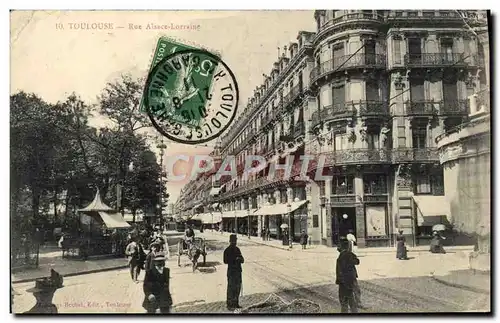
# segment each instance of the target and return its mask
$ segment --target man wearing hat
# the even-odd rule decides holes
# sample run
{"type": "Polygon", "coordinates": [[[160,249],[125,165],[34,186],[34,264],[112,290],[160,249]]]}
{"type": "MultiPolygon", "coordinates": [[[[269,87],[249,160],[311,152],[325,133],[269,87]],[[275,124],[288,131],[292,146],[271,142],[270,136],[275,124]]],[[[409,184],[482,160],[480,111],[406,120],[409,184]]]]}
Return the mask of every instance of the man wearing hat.
{"type": "Polygon", "coordinates": [[[357,271],[355,266],[359,265],[360,261],[354,253],[348,250],[349,248],[349,241],[346,239],[341,239],[339,248],[338,249],[340,253],[337,260],[336,269],[336,284],[339,285],[339,299],[341,306],[341,312],[347,314],[350,307],[352,313],[358,313],[358,306],[355,295],[357,282],[357,271]]]}
{"type": "Polygon", "coordinates": [[[36,300],[35,306],[28,311],[23,314],[57,314],[58,310],[56,306],[52,302],[54,294],[56,290],[63,287],[63,277],[58,273],[51,268],[51,277],[42,278],[35,281],[35,287],[28,289],[27,292],[32,293],[36,300]]]}
{"type": "Polygon", "coordinates": [[[150,251],[147,256],[145,262],[145,271],[150,271],[148,270],[154,269],[154,259],[159,251],[161,251],[160,244],[158,240],[152,243],[150,247],[150,251]]]}
{"type": "Polygon", "coordinates": [[[170,313],[170,308],[172,304],[172,300],[169,288],[170,271],[165,266],[165,254],[162,252],[157,252],[153,260],[153,267],[151,270],[147,270],[144,281],[143,289],[145,296],[142,306],[147,310],[147,313],[156,313],[157,309],[159,309],[161,313],[170,313]]]}
{"type": "Polygon", "coordinates": [[[227,290],[227,306],[228,310],[233,310],[237,308],[242,308],[239,304],[239,295],[241,290],[242,282],[242,269],[241,264],[244,263],[244,259],[240,250],[236,245],[237,243],[237,238],[236,234],[231,234],[229,240],[230,244],[224,251],[223,258],[223,262],[228,265],[227,276],[228,281],[227,290]]]}

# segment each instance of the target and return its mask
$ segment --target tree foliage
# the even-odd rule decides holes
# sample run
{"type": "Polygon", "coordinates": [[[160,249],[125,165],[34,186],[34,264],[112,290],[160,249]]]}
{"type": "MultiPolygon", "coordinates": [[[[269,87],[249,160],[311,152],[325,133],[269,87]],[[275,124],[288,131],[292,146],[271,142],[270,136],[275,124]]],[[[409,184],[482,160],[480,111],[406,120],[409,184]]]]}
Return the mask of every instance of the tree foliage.
{"type": "Polygon", "coordinates": [[[11,112],[10,120],[11,214],[12,223],[19,229],[50,223],[66,223],[75,215],[75,211],[90,202],[99,187],[102,197],[111,205],[116,205],[116,186],[123,184],[123,207],[130,209],[134,212],[139,209],[151,212],[159,201],[160,169],[154,154],[149,148],[147,138],[140,130],[149,126],[147,116],[139,112],[139,106],[141,90],[140,80],[134,80],[128,76],[123,76],[119,81],[108,84],[98,99],[100,103],[94,108],[82,101],[74,92],[63,102],[50,104],[34,94],[20,92],[10,96],[11,112]],[[98,129],[90,125],[89,121],[93,113],[112,121],[112,125],[98,129]],[[128,167],[132,163],[135,169],[131,172],[128,167]]]}

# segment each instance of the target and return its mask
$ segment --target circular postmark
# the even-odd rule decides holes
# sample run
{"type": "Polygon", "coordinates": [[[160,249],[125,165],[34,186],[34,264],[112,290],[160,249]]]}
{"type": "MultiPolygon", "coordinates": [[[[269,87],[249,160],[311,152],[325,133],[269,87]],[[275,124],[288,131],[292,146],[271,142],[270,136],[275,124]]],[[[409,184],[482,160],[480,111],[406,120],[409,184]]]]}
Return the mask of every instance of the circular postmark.
{"type": "Polygon", "coordinates": [[[197,144],[207,142],[214,139],[228,128],[236,116],[239,98],[239,90],[234,74],[220,58],[207,51],[195,49],[189,49],[174,53],[162,59],[152,70],[148,76],[145,88],[144,99],[145,108],[154,127],[164,136],[174,141],[186,144],[197,144]]]}

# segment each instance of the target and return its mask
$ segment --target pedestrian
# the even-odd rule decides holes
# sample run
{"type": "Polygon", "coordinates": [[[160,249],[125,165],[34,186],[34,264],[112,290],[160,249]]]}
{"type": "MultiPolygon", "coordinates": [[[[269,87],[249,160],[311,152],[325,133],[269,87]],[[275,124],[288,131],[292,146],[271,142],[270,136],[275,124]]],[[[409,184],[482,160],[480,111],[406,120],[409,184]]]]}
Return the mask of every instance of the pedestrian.
{"type": "Polygon", "coordinates": [[[51,276],[49,277],[38,279],[35,282],[35,287],[27,290],[27,292],[32,293],[36,300],[36,304],[28,311],[22,314],[57,314],[58,310],[57,305],[53,304],[53,300],[54,294],[56,290],[63,287],[63,277],[58,273],[51,268],[51,276]]]}
{"type": "Polygon", "coordinates": [[[143,290],[145,295],[142,307],[147,310],[147,313],[155,313],[159,309],[161,314],[170,313],[172,304],[173,304],[171,294],[169,288],[170,276],[170,272],[169,268],[165,267],[165,261],[166,259],[164,253],[158,252],[153,260],[153,269],[146,271],[145,280],[144,278],[143,290]]]}
{"type": "Polygon", "coordinates": [[[341,313],[348,313],[350,308],[351,313],[358,313],[358,305],[356,301],[355,290],[357,282],[357,271],[355,266],[360,264],[359,260],[355,254],[348,250],[348,241],[344,239],[340,240],[340,245],[339,249],[340,253],[337,260],[336,269],[336,284],[339,285],[339,299],[341,307],[341,313]]]}
{"type": "Polygon", "coordinates": [[[433,253],[440,253],[445,254],[446,252],[442,244],[442,240],[443,240],[447,239],[439,233],[441,232],[435,231],[433,233],[433,237],[430,244],[430,252],[433,253]]]}
{"type": "Polygon", "coordinates": [[[350,229],[347,234],[346,238],[348,242],[348,250],[352,252],[354,252],[354,247],[356,242],[356,238],[354,234],[353,230],[350,229]]]}
{"type": "Polygon", "coordinates": [[[156,242],[154,242],[150,247],[150,251],[147,256],[145,262],[145,270],[146,272],[154,268],[154,258],[156,257],[157,253],[161,251],[161,249],[160,245],[156,242]]]}
{"type": "Polygon", "coordinates": [[[266,239],[266,227],[264,226],[261,231],[262,240],[265,241],[266,239]]]}
{"type": "Polygon", "coordinates": [[[239,304],[239,296],[241,291],[242,283],[242,268],[241,264],[244,263],[244,259],[240,250],[237,246],[237,238],[236,234],[231,234],[229,239],[230,245],[224,250],[223,259],[224,264],[228,264],[227,275],[227,302],[226,302],[228,310],[233,310],[237,308],[242,308],[239,304]]]}
{"type": "Polygon", "coordinates": [[[308,236],[306,232],[304,231],[306,230],[302,230],[302,232],[300,238],[300,242],[302,246],[302,249],[305,250],[307,245],[308,240],[308,236]]]}
{"type": "Polygon", "coordinates": [[[403,234],[403,230],[399,230],[399,233],[396,239],[397,243],[397,251],[396,258],[400,260],[407,260],[407,250],[405,244],[405,238],[403,234]]]}
{"type": "Polygon", "coordinates": [[[133,281],[136,283],[138,282],[138,277],[140,273],[140,254],[139,245],[135,240],[137,239],[133,238],[129,244],[127,245],[125,253],[129,257],[128,261],[130,270],[130,274],[133,281]]]}

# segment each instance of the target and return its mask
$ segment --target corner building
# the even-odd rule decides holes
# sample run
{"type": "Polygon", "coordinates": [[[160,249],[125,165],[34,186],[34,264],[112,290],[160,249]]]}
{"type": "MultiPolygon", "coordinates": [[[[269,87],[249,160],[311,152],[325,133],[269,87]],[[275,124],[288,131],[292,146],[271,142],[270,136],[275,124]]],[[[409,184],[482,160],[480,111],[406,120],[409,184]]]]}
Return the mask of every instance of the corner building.
{"type": "Polygon", "coordinates": [[[442,168],[437,151],[436,137],[467,120],[469,111],[469,97],[479,90],[484,63],[478,41],[457,12],[446,10],[413,11],[359,10],[318,10],[313,14],[318,26],[316,33],[299,31],[296,42],[287,45],[272,67],[263,84],[255,89],[239,119],[216,145],[213,154],[219,164],[229,155],[236,155],[237,178],[214,178],[215,170],[207,173],[188,185],[182,193],[182,211],[206,224],[220,220],[225,230],[260,236],[263,227],[269,228],[272,238],[281,238],[285,227],[289,227],[296,242],[303,229],[310,235],[313,244],[336,245],[341,237],[353,229],[360,247],[392,246],[398,230],[403,230],[410,245],[429,244],[434,224],[450,225],[450,209],[446,200],[442,168]],[[247,179],[242,177],[245,155],[264,155],[268,161],[284,164],[287,156],[295,161],[291,176],[288,180],[280,171],[272,179],[266,178],[272,165],[247,179]],[[299,155],[317,156],[308,166],[309,181],[295,177],[300,171],[299,155]],[[318,171],[325,179],[314,177],[318,171]],[[213,213],[221,218],[212,221],[213,213]]]}

